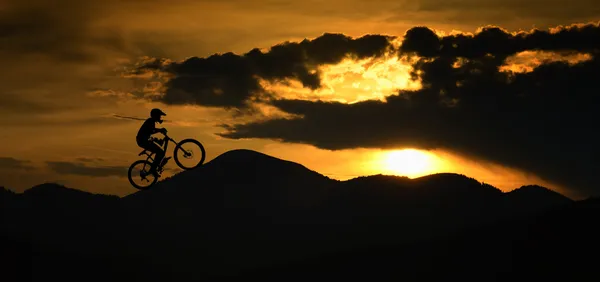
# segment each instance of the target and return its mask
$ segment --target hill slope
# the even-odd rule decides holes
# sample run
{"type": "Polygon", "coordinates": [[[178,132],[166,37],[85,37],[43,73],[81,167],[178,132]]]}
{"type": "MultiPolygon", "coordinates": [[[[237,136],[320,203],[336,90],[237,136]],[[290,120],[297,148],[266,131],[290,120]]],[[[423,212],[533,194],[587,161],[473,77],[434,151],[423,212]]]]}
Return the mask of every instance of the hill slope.
{"type": "Polygon", "coordinates": [[[67,252],[110,257],[121,254],[144,259],[191,277],[202,274],[229,274],[270,265],[344,251],[422,241],[457,235],[463,231],[513,217],[526,219],[552,208],[568,205],[572,202],[548,190],[524,188],[509,194],[460,174],[437,174],[414,179],[386,176],[372,176],[343,181],[332,180],[301,165],[249,150],[233,150],[225,153],[196,169],[184,172],[158,183],[154,188],[122,198],[91,194],[49,184],[36,187],[22,194],[2,196],[9,204],[3,205],[3,212],[11,223],[5,228],[6,234],[31,234],[31,242],[67,252]]]}
{"type": "Polygon", "coordinates": [[[297,261],[273,267],[244,272],[237,277],[244,279],[274,280],[285,275],[293,275],[295,281],[302,281],[312,277],[333,278],[337,280],[358,279],[378,280],[383,278],[404,281],[435,281],[456,279],[462,281],[597,281],[597,260],[594,256],[600,249],[598,242],[600,231],[594,224],[600,219],[600,199],[590,199],[556,207],[529,218],[512,218],[481,226],[466,229],[453,236],[411,243],[390,244],[377,248],[350,250],[336,254],[297,261]]]}

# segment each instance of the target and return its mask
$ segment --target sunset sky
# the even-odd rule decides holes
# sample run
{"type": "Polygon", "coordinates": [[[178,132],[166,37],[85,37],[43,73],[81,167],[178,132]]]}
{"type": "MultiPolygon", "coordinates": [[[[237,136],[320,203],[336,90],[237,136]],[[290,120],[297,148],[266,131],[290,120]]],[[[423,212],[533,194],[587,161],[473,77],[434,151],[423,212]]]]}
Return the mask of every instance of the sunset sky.
{"type": "Polygon", "coordinates": [[[146,118],[154,106],[168,113],[163,125],[174,139],[195,138],[202,142],[207,151],[207,162],[226,151],[243,147],[302,164],[329,177],[342,180],[359,176],[383,173],[416,177],[438,172],[457,172],[508,191],[527,184],[540,184],[575,198],[600,195],[598,118],[600,97],[600,7],[595,0],[549,0],[541,1],[493,0],[383,0],[361,1],[208,0],[204,1],[179,0],[31,1],[3,0],[0,4],[0,56],[5,67],[1,68],[0,101],[1,117],[0,184],[18,192],[44,182],[56,182],[89,192],[122,195],[137,192],[127,181],[127,167],[139,157],[135,137],[141,121],[117,118],[113,115],[146,118]]]}

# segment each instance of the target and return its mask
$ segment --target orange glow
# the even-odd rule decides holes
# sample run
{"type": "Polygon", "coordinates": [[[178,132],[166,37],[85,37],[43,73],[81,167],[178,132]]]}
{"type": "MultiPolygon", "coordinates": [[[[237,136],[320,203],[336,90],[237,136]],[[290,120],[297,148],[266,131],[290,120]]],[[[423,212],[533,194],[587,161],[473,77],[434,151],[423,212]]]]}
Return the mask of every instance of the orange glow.
{"type": "Polygon", "coordinates": [[[453,173],[462,174],[492,185],[504,191],[510,191],[523,185],[536,184],[553,189],[562,193],[564,188],[548,182],[534,175],[500,165],[481,160],[467,159],[456,153],[438,150],[401,149],[397,150],[356,149],[338,150],[334,151],[319,149],[309,145],[271,143],[264,141],[257,141],[265,145],[250,148],[276,157],[300,163],[310,169],[337,180],[347,180],[360,176],[382,174],[403,176],[414,178],[436,173],[453,173]]]}
{"type": "Polygon", "coordinates": [[[379,168],[383,173],[404,176],[412,178],[434,173],[442,168],[441,160],[433,154],[424,151],[413,149],[405,149],[401,150],[396,150],[385,153],[380,157],[381,160],[379,164],[379,168]]]}
{"type": "Polygon", "coordinates": [[[389,170],[398,174],[410,177],[420,175],[433,169],[434,164],[431,156],[423,152],[412,149],[406,149],[404,150],[389,152],[384,160],[384,169],[389,170]]]}

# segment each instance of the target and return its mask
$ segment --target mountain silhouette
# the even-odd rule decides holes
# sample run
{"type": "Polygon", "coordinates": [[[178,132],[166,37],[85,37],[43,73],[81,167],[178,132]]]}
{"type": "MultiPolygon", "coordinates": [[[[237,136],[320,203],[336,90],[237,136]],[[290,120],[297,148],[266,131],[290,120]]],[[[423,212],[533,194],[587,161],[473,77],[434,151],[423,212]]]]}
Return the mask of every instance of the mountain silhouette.
{"type": "MultiPolygon", "coordinates": [[[[119,198],[115,196],[93,194],[49,183],[36,186],[22,193],[1,192],[3,220],[2,232],[8,241],[25,241],[45,257],[46,263],[37,267],[63,278],[65,274],[51,267],[65,261],[82,264],[74,258],[94,258],[99,265],[107,265],[104,273],[128,273],[134,277],[142,271],[148,279],[168,276],[189,279],[242,275],[253,276],[284,271],[288,268],[295,273],[306,273],[327,265],[329,273],[352,272],[340,262],[347,258],[357,264],[355,270],[387,267],[392,271],[421,273],[434,258],[442,259],[448,253],[478,253],[487,248],[499,252],[498,263],[510,262],[511,238],[527,233],[528,228],[535,230],[538,217],[554,212],[560,215],[549,215],[546,225],[551,225],[554,219],[582,204],[543,187],[526,185],[508,193],[464,175],[448,173],[435,174],[412,179],[404,177],[377,175],[360,177],[345,181],[333,180],[299,164],[249,150],[227,151],[199,168],[179,173],[158,183],[150,189],[119,198]],[[395,256],[407,260],[394,266],[378,259],[369,262],[374,257],[395,256]],[[471,242],[479,242],[484,247],[477,249],[471,242]],[[489,242],[481,238],[491,238],[499,241],[489,242]],[[308,266],[307,261],[321,264],[308,266]],[[326,263],[321,257],[332,257],[326,263]],[[385,250],[393,250],[398,253],[390,254],[385,250]],[[381,263],[374,268],[373,261],[381,263]]],[[[480,266],[482,272],[496,270],[494,265],[480,266]]],[[[101,271],[80,265],[80,270],[101,271]]]]}
{"type": "Polygon", "coordinates": [[[193,200],[196,204],[211,205],[232,205],[239,209],[246,205],[253,205],[252,208],[267,207],[277,204],[287,207],[299,205],[309,205],[318,199],[314,197],[319,193],[324,193],[324,190],[316,187],[324,187],[337,182],[307,168],[299,164],[279,159],[255,151],[239,149],[227,152],[217,157],[200,168],[189,171],[184,171],[164,181],[159,182],[152,190],[127,196],[123,200],[133,202],[138,198],[146,203],[156,200],[164,205],[166,193],[170,195],[169,201],[178,204],[187,199],[193,200]],[[218,204],[214,199],[222,199],[227,201],[218,204]]]}
{"type": "Polygon", "coordinates": [[[509,209],[520,213],[536,213],[555,206],[560,206],[569,204],[573,202],[573,200],[547,188],[535,185],[527,185],[506,193],[506,204],[511,206],[509,209]]]}

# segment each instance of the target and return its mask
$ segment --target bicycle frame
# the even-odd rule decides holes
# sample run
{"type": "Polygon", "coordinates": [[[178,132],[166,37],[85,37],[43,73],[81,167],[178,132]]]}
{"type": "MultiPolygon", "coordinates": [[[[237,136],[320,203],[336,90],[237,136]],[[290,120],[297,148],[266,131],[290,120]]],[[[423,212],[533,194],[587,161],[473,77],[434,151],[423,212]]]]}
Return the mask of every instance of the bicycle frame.
{"type": "MultiPolygon", "coordinates": [[[[166,135],[165,134],[165,138],[162,140],[165,140],[164,145],[163,143],[162,147],[165,153],[165,157],[168,148],[169,142],[171,142],[175,143],[176,146],[177,144],[177,142],[173,139],[166,135]]],[[[137,155],[141,156],[144,155],[144,154],[148,156],[145,161],[154,162],[154,158],[151,157],[154,155],[156,154],[152,152],[151,152],[146,149],[145,149],[137,155]]],[[[152,141],[153,143],[155,139],[152,139],[152,141]]],[[[160,168],[160,163],[159,166],[158,168],[160,168]]],[[[145,170],[145,165],[144,168],[145,170]]]]}
{"type": "MultiPolygon", "coordinates": [[[[165,166],[169,159],[173,158],[177,166],[185,170],[197,167],[203,163],[205,156],[205,150],[201,143],[194,139],[190,138],[177,141],[163,133],[164,138],[151,137],[148,141],[154,142],[161,141],[163,142],[158,146],[164,153],[164,158],[157,165],[156,169],[153,174],[155,176],[151,183],[155,183],[160,178],[165,166]],[[196,155],[190,150],[185,150],[182,145],[190,143],[193,146],[199,146],[200,150],[200,160],[196,165],[190,166],[186,166],[180,162],[180,158],[188,159],[196,155]],[[170,142],[175,143],[172,155],[167,157],[167,150],[170,149],[170,142]],[[182,152],[179,153],[180,148],[182,152]],[[183,155],[180,157],[180,153],[183,155]]],[[[152,167],[157,160],[154,152],[144,148],[138,155],[139,156],[147,155],[145,159],[143,157],[135,161],[129,168],[128,177],[131,184],[138,189],[145,189],[135,183],[134,178],[138,176],[132,171],[139,165],[143,166],[139,174],[143,180],[149,180],[146,178],[148,171],[147,167],[152,167]]]]}

